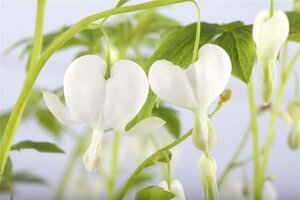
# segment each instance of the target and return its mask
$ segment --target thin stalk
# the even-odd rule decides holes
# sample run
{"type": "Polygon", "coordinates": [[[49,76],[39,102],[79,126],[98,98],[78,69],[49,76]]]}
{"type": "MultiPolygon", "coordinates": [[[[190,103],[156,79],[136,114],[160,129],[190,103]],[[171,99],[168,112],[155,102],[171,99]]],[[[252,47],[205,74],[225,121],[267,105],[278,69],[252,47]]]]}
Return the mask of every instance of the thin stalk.
{"type": "Polygon", "coordinates": [[[120,134],[116,132],[114,135],[114,140],[113,147],[112,158],[111,175],[110,179],[108,183],[108,199],[112,200],[115,199],[115,188],[118,172],[118,161],[119,153],[120,139],[120,134]]]}
{"type": "Polygon", "coordinates": [[[105,78],[106,80],[110,78],[110,70],[111,66],[110,51],[110,44],[108,35],[105,29],[101,27],[99,27],[99,31],[100,29],[103,34],[105,38],[107,49],[107,61],[106,65],[107,63],[105,78]]]}
{"type": "Polygon", "coordinates": [[[80,156],[86,148],[88,141],[89,137],[89,134],[85,134],[83,137],[78,139],[77,144],[68,162],[61,179],[57,188],[57,190],[54,199],[57,200],[62,200],[63,198],[63,196],[67,186],[68,186],[71,176],[75,168],[77,162],[80,156]]]}
{"type": "Polygon", "coordinates": [[[3,173],[4,169],[13,140],[18,126],[25,108],[28,97],[31,90],[40,72],[47,61],[53,53],[57,50],[76,34],[81,31],[87,28],[88,25],[97,20],[104,18],[108,16],[131,12],[158,7],[185,2],[189,2],[192,0],[165,0],[163,1],[153,1],[130,6],[122,7],[117,8],[101,12],[87,17],[83,19],[71,27],[55,39],[50,45],[44,52],[33,69],[30,73],[26,78],[21,92],[17,100],[14,108],[11,114],[4,133],[0,146],[0,177],[3,173]]]}
{"type": "Polygon", "coordinates": [[[254,174],[253,181],[254,179],[253,185],[254,199],[259,200],[261,199],[261,196],[259,191],[260,189],[260,164],[259,149],[260,151],[259,142],[259,136],[257,120],[257,111],[256,107],[254,91],[252,82],[251,80],[248,86],[248,95],[250,107],[251,119],[251,128],[253,136],[253,140],[252,144],[253,144],[252,150],[253,148],[254,168],[254,174]]]}
{"type": "Polygon", "coordinates": [[[44,0],[38,0],[37,3],[37,10],[35,31],[33,44],[31,52],[30,57],[28,68],[27,69],[30,73],[35,66],[41,54],[42,49],[43,37],[43,29],[44,17],[45,13],[46,1],[44,0]]]}
{"type": "Polygon", "coordinates": [[[272,17],[274,13],[274,0],[270,0],[270,17],[272,17]]]}
{"type": "Polygon", "coordinates": [[[296,101],[300,101],[300,89],[299,84],[300,86],[300,81],[298,73],[295,71],[294,70],[295,84],[295,99],[296,101]]]}
{"type": "Polygon", "coordinates": [[[260,195],[262,193],[264,186],[264,181],[266,174],[266,172],[268,165],[269,156],[271,147],[273,142],[275,129],[276,121],[280,110],[280,106],[284,92],[286,85],[288,79],[297,61],[300,56],[300,51],[299,49],[287,67],[286,67],[282,74],[279,88],[277,96],[275,100],[274,106],[272,111],[271,118],[268,128],[264,151],[263,158],[261,175],[260,179],[261,185],[260,195]]]}
{"type": "Polygon", "coordinates": [[[251,132],[251,127],[249,126],[244,134],[240,143],[234,154],[231,159],[229,163],[222,173],[221,174],[220,178],[218,182],[218,187],[221,188],[223,184],[225,179],[231,170],[235,165],[235,164],[243,149],[246,143],[251,132]]]}
{"type": "Polygon", "coordinates": [[[200,10],[200,9],[196,1],[192,1],[194,4],[197,10],[197,24],[196,35],[194,47],[193,54],[193,60],[192,60],[193,62],[197,60],[198,58],[198,52],[200,41],[201,27],[200,10]]]}
{"type": "Polygon", "coordinates": [[[124,185],[121,189],[120,192],[116,198],[117,200],[121,200],[123,199],[130,188],[132,184],[142,170],[152,162],[156,157],[160,155],[164,152],[167,151],[177,145],[182,142],[190,136],[192,135],[192,130],[189,130],[188,132],[176,140],[172,143],[162,148],[154,153],[142,162],[131,175],[128,179],[124,185]]]}

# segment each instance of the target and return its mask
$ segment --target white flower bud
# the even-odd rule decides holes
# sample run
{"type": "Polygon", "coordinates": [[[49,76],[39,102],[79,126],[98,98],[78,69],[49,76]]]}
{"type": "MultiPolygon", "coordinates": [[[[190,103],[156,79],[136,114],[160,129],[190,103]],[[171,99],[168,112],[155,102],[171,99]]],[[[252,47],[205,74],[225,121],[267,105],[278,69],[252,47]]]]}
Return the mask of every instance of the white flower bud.
{"type": "Polygon", "coordinates": [[[271,18],[269,11],[261,11],[258,15],[253,25],[253,38],[256,45],[256,51],[259,62],[262,68],[262,83],[261,90],[263,99],[266,104],[270,102],[274,92],[274,79],[273,75],[275,62],[279,52],[280,48],[286,40],[288,36],[289,30],[289,22],[287,17],[285,13],[281,11],[276,11],[271,18]]]}

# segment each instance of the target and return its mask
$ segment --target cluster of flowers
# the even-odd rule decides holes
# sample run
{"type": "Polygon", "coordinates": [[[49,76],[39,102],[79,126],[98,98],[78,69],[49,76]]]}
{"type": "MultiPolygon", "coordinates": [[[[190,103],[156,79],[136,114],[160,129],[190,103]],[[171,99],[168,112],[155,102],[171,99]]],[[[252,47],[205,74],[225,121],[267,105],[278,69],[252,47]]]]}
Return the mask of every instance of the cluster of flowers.
{"type": "MultiPolygon", "coordinates": [[[[164,125],[164,121],[156,117],[149,117],[141,121],[129,130],[125,130],[126,125],[137,115],[147,100],[149,85],[155,94],[161,99],[172,104],[191,110],[194,114],[193,145],[204,153],[199,159],[199,163],[204,191],[210,191],[212,186],[216,188],[216,172],[217,166],[215,161],[209,154],[217,139],[217,134],[207,114],[207,108],[223,91],[229,80],[232,68],[230,59],[225,50],[215,44],[205,44],[199,49],[198,60],[192,63],[186,70],[166,60],[158,60],[151,66],[148,78],[140,65],[130,60],[121,60],[117,62],[109,69],[104,60],[98,56],[90,55],[80,57],[71,63],[64,76],[64,92],[66,105],[70,114],[70,118],[65,114],[63,105],[56,95],[48,91],[43,92],[44,99],[49,109],[58,120],[64,124],[81,123],[87,123],[93,130],[91,142],[83,157],[84,165],[89,172],[98,168],[101,155],[101,145],[105,131],[111,130],[131,136],[152,132],[164,125]],[[106,77],[107,70],[111,70],[110,77],[106,77]]],[[[253,37],[257,47],[257,55],[263,73],[261,86],[262,97],[265,103],[269,103],[273,95],[274,85],[274,79],[273,74],[275,62],[280,48],[287,38],[289,30],[289,23],[285,14],[280,11],[275,12],[272,17],[268,11],[263,11],[258,15],[253,27],[253,37]]],[[[172,182],[170,190],[175,194],[177,199],[185,199],[183,189],[179,181],[176,180],[172,182]]],[[[166,182],[161,182],[160,187],[168,190],[166,182]]]]}

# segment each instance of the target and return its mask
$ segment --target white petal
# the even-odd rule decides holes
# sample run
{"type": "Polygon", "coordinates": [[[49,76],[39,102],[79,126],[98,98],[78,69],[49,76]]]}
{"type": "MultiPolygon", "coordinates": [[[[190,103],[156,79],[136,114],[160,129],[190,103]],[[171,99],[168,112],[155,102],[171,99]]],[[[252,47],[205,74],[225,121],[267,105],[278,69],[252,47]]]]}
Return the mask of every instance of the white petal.
{"type": "Polygon", "coordinates": [[[104,98],[105,80],[104,78],[105,74],[106,66],[105,61],[101,58],[97,56],[92,55],[88,55],[79,58],[72,62],[67,70],[65,74],[64,81],[64,91],[66,103],[69,110],[73,119],[78,122],[86,122],[90,124],[93,128],[96,128],[99,118],[99,113],[101,113],[102,103],[104,98]]]}
{"type": "Polygon", "coordinates": [[[278,54],[279,50],[282,45],[286,40],[288,36],[289,30],[289,22],[287,17],[285,13],[281,11],[276,11],[270,19],[269,15],[269,11],[261,11],[258,15],[253,26],[253,38],[256,44],[257,48],[257,54],[260,59],[273,59],[275,60],[278,54]]]}
{"type": "Polygon", "coordinates": [[[184,191],[182,185],[178,180],[174,180],[173,182],[172,180],[171,187],[171,192],[176,195],[175,199],[174,197],[173,200],[177,199],[175,200],[185,200],[185,196],[184,191]]]}
{"type": "Polygon", "coordinates": [[[88,172],[90,172],[98,168],[100,164],[101,153],[101,149],[103,137],[103,131],[99,130],[93,130],[92,137],[90,144],[87,150],[84,154],[83,156],[83,160],[85,167],[88,172]]]}
{"type": "Polygon", "coordinates": [[[246,196],[244,194],[244,187],[242,181],[238,180],[226,180],[223,185],[220,189],[220,199],[225,200],[247,200],[246,196]]]}
{"type": "Polygon", "coordinates": [[[104,113],[104,120],[107,127],[118,129],[124,129],[127,123],[136,116],[142,107],[145,102],[147,98],[149,88],[148,83],[147,77],[145,73],[141,67],[137,64],[131,61],[127,60],[121,60],[114,64],[111,70],[111,77],[107,80],[106,87],[106,95],[103,109],[104,113]]]}
{"type": "Polygon", "coordinates": [[[206,44],[200,48],[199,53],[199,57],[198,61],[190,65],[187,70],[187,76],[191,86],[193,89],[197,99],[198,107],[205,108],[213,101],[219,96],[224,89],[230,77],[231,73],[231,62],[229,57],[225,50],[220,47],[216,45],[210,44],[206,44]]]}
{"type": "Polygon", "coordinates": [[[265,183],[263,195],[263,199],[270,200],[277,200],[278,198],[277,192],[273,184],[269,181],[265,182],[265,183]]]}
{"type": "Polygon", "coordinates": [[[167,182],[166,181],[162,181],[157,185],[167,191],[169,191],[167,182]]]}
{"type": "Polygon", "coordinates": [[[147,118],[142,120],[129,130],[123,133],[129,136],[137,136],[153,132],[162,127],[165,123],[165,121],[157,117],[149,117],[147,118]]]}
{"type": "Polygon", "coordinates": [[[68,124],[73,123],[72,120],[68,119],[64,111],[64,109],[63,105],[60,100],[54,93],[47,91],[42,91],[44,100],[47,106],[50,111],[60,122],[64,124],[68,124]]]}
{"type": "Polygon", "coordinates": [[[196,105],[195,97],[193,92],[186,77],[185,72],[178,66],[168,61],[164,60],[157,60],[151,67],[149,73],[149,82],[151,88],[157,96],[163,100],[174,104],[178,106],[190,109],[195,109],[196,105]]]}

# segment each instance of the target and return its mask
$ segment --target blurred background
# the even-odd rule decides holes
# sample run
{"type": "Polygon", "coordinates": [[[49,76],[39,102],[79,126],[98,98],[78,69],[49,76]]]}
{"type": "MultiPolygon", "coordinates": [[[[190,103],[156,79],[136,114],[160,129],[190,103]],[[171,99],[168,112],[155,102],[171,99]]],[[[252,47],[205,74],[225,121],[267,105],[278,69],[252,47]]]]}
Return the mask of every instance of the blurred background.
{"type": "MultiPolygon", "coordinates": [[[[33,150],[14,151],[10,154],[12,158],[14,172],[34,172],[41,180],[28,184],[16,183],[15,192],[15,199],[53,199],[59,183],[76,145],[76,141],[86,133],[86,126],[77,126],[62,128],[59,123],[41,117],[46,110],[42,101],[38,103],[40,110],[35,111],[36,102],[33,100],[30,108],[25,112],[27,117],[22,122],[16,134],[14,143],[24,140],[47,141],[56,144],[64,150],[66,154],[39,153],[33,150]],[[54,124],[49,127],[47,120],[54,124]]],[[[24,1],[0,0],[1,25],[0,38],[1,64],[0,114],[5,113],[12,109],[21,90],[26,71],[27,56],[26,51],[22,60],[20,57],[27,43],[18,46],[6,54],[7,49],[20,40],[32,37],[34,32],[36,5],[36,1],[24,1]]],[[[246,85],[232,77],[227,87],[233,90],[233,98],[211,119],[218,133],[218,142],[212,153],[218,164],[218,176],[222,171],[231,158],[249,123],[249,110],[246,85]]],[[[276,128],[276,136],[271,152],[268,174],[276,176],[274,183],[280,199],[300,199],[300,151],[292,151],[287,144],[287,138],[291,126],[279,119],[276,128]]],[[[54,32],[72,24],[87,16],[113,7],[118,1],[99,0],[89,1],[48,1],[46,7],[44,33],[54,32]]],[[[199,1],[202,21],[213,23],[226,23],[239,20],[251,25],[259,11],[269,8],[269,1],[223,1],[199,1]]],[[[201,154],[192,144],[191,139],[187,139],[172,151],[174,155],[174,162],[172,166],[172,178],[180,180],[183,185],[187,199],[200,199],[202,195],[201,183],[198,165],[198,160],[201,154]]],[[[105,49],[105,45],[97,44],[92,39],[90,50],[78,45],[55,53],[46,64],[35,84],[35,88],[53,90],[61,87],[64,73],[70,63],[77,55],[105,49]]],[[[105,25],[112,27],[110,31],[124,32],[123,37],[111,38],[114,52],[122,52],[118,44],[124,42],[145,42],[145,47],[139,51],[133,48],[124,54],[129,58],[138,59],[141,63],[151,55],[155,46],[147,45],[151,40],[136,41],[125,26],[136,26],[134,20],[137,13],[114,16],[105,21],[105,25]],[[133,21],[131,25],[126,25],[125,21],[133,21]],[[137,58],[138,52],[146,56],[137,58]],[[117,25],[123,21],[124,25],[117,25]]],[[[87,200],[87,195],[104,199],[105,187],[100,183],[97,172],[89,174],[84,171],[80,156],[66,192],[69,199],[79,198],[81,193],[87,200]]],[[[131,155],[141,151],[147,155],[153,151],[150,147],[148,151],[142,146],[138,147],[136,139],[122,137],[122,146],[120,152],[120,175],[117,185],[122,185],[141,160],[129,158],[141,156],[131,155]]],[[[164,7],[156,10],[159,14],[174,20],[168,23],[175,26],[186,25],[195,22],[197,14],[194,6],[190,3],[181,3],[181,4],[164,7]]],[[[228,179],[244,181],[247,173],[248,183],[252,183],[252,162],[241,168],[237,168],[230,173],[228,179]]],[[[193,117],[191,112],[177,108],[179,115],[182,135],[193,126],[193,117]]],[[[147,181],[143,186],[158,184],[164,177],[158,165],[145,170],[149,174],[147,181]],[[151,178],[154,171],[158,173],[155,177],[151,178]]],[[[291,78],[286,89],[282,105],[282,111],[286,108],[287,103],[294,100],[294,79],[291,78]]],[[[260,127],[261,141],[264,141],[269,119],[269,112],[261,115],[259,123],[260,127]]],[[[275,1],[275,8],[286,11],[292,10],[293,1],[283,0],[285,1],[275,1]]],[[[160,145],[168,144],[172,139],[168,134],[155,135],[160,145]]],[[[112,144],[112,134],[106,134],[104,144],[104,152],[109,152],[112,144]]],[[[252,155],[251,145],[249,141],[241,155],[241,160],[252,155]]],[[[299,48],[299,44],[290,43],[290,58],[299,48]]],[[[110,166],[104,160],[102,174],[107,176],[110,166]]],[[[9,199],[9,193],[0,193],[0,199],[9,199]]],[[[127,4],[136,4],[144,1],[131,1],[127,4]]],[[[299,74],[300,68],[299,61],[295,67],[299,74]]],[[[131,200],[134,194],[130,193],[126,198],[131,200]]],[[[92,34],[83,35],[81,37],[91,38],[92,34]]],[[[116,53],[115,58],[122,57],[121,53],[116,53]]],[[[260,98],[257,94],[257,102],[262,103],[260,98]]],[[[213,110],[214,104],[209,109],[213,110]]],[[[41,95],[37,92],[37,96],[41,95]]]]}

